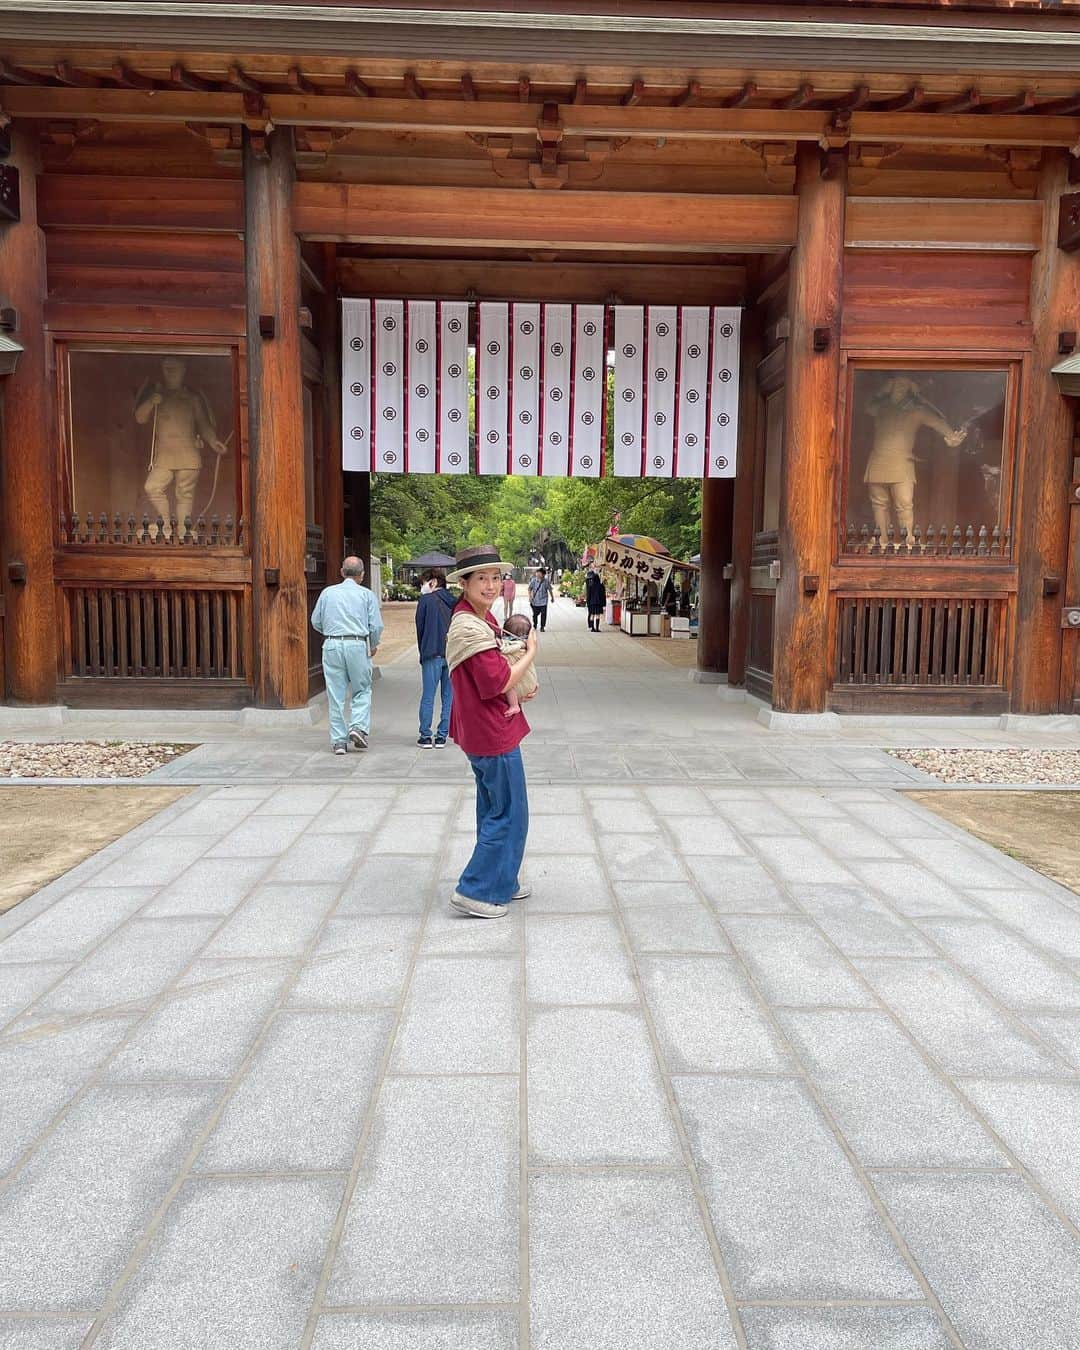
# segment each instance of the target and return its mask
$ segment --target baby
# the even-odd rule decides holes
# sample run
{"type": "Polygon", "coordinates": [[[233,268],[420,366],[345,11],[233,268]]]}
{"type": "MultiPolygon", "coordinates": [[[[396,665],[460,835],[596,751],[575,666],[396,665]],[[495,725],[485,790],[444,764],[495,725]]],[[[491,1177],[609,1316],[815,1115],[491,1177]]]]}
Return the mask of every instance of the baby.
{"type": "MultiPolygon", "coordinates": [[[[525,654],[527,637],[532,630],[532,623],[525,614],[510,615],[503,626],[504,633],[510,635],[500,640],[500,649],[505,658],[514,666],[525,654]]],[[[530,668],[516,687],[508,691],[505,696],[508,705],[505,716],[509,718],[521,712],[521,698],[538,688],[538,681],[534,668],[530,668]]]]}

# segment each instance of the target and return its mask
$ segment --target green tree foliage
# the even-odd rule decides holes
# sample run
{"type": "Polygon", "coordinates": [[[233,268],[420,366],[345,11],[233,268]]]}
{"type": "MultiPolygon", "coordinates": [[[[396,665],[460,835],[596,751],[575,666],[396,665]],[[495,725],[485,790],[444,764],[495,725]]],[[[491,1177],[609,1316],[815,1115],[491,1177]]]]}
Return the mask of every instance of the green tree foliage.
{"type": "Polygon", "coordinates": [[[617,514],[620,532],[655,536],[677,556],[687,558],[700,549],[701,483],[692,479],[632,479],[612,477],[613,375],[609,368],[606,461],[606,476],[598,480],[550,478],[408,475],[372,475],[372,537],[374,550],[401,562],[436,548],[451,553],[469,544],[493,543],[504,558],[521,563],[535,546],[551,556],[551,542],[563,541],[575,557],[607,534],[617,514]]]}

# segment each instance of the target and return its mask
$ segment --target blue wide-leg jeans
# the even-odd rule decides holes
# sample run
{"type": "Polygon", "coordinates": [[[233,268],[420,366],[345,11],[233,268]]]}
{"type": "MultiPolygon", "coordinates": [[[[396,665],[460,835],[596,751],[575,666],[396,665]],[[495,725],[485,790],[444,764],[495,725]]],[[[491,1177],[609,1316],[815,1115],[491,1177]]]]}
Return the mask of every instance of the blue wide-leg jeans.
{"type": "Polygon", "coordinates": [[[509,903],[518,886],[518,875],[524,853],[528,827],[528,808],[526,780],[520,747],[501,755],[484,757],[468,756],[476,781],[477,838],[473,853],[458,882],[458,893],[469,898],[500,905],[509,903]]]}
{"type": "Polygon", "coordinates": [[[440,690],[440,716],[436,736],[444,741],[447,737],[453,696],[448,664],[443,656],[421,660],[422,690],[419,712],[419,736],[426,738],[432,736],[432,725],[436,689],[440,690]]]}
{"type": "Polygon", "coordinates": [[[328,638],[323,643],[322,661],[328,701],[330,744],[346,742],[348,731],[357,730],[365,733],[369,731],[372,690],[372,664],[366,641],[345,641],[328,638]]]}

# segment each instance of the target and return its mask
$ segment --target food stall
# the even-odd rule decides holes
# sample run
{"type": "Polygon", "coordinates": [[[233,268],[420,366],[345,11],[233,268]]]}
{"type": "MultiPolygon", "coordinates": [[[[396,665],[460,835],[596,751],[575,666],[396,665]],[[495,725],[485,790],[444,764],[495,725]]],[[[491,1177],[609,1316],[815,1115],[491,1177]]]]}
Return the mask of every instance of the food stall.
{"type": "Polygon", "coordinates": [[[601,570],[608,593],[606,621],[631,636],[662,636],[686,640],[696,635],[696,594],[699,569],[695,564],[674,559],[664,545],[651,537],[635,535],[613,535],[607,537],[591,551],[593,566],[601,570]]]}

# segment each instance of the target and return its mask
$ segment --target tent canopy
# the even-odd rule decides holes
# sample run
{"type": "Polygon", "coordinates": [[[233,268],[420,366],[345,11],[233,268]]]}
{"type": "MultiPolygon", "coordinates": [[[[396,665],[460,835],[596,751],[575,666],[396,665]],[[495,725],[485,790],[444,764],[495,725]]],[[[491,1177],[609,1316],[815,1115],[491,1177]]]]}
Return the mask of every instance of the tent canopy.
{"type": "Polygon", "coordinates": [[[455,564],[455,557],[433,550],[403,564],[404,568],[414,569],[433,568],[452,568],[455,564]]]}

